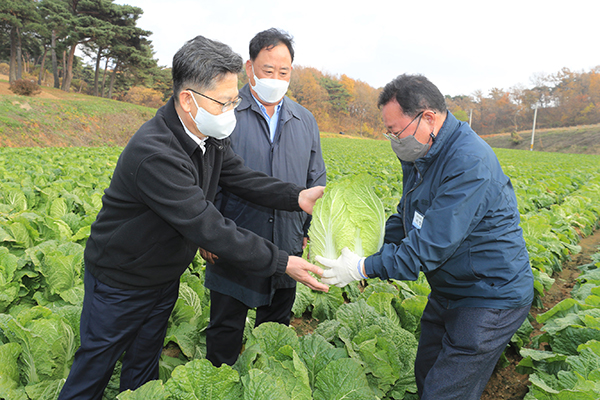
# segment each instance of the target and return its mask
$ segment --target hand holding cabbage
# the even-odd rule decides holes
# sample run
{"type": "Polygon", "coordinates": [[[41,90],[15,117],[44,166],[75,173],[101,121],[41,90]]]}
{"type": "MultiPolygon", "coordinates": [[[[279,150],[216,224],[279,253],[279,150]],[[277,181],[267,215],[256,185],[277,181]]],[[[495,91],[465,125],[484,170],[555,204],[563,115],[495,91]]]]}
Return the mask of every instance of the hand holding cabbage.
{"type": "Polygon", "coordinates": [[[313,209],[316,201],[322,197],[324,192],[325,186],[315,186],[310,188],[302,190],[299,194],[298,202],[303,211],[309,214],[313,214],[313,209]]]}
{"type": "Polygon", "coordinates": [[[334,285],[338,287],[343,287],[352,282],[357,280],[366,279],[367,277],[364,273],[364,259],[367,257],[360,257],[346,247],[343,248],[340,256],[336,259],[329,259],[316,255],[316,261],[327,267],[322,274],[322,282],[328,285],[334,285]]]}
{"type": "Polygon", "coordinates": [[[288,262],[285,273],[295,280],[305,285],[311,289],[317,291],[328,292],[329,288],[326,284],[320,282],[309,273],[310,272],[320,277],[323,273],[323,270],[317,266],[310,263],[300,257],[293,256],[289,256],[288,262]]]}
{"type": "Polygon", "coordinates": [[[367,175],[358,175],[348,179],[328,185],[322,198],[315,204],[311,226],[309,230],[310,244],[310,261],[316,261],[327,268],[323,274],[323,283],[342,287],[353,281],[362,279],[364,258],[378,251],[383,244],[386,217],[384,208],[382,203],[373,190],[374,179],[367,175]]]}

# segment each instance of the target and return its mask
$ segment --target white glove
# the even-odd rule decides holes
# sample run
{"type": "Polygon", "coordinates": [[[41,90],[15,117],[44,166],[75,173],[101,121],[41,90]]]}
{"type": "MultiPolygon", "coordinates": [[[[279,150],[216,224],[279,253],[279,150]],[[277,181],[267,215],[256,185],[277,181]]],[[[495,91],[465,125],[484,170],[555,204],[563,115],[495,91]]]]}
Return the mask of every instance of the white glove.
{"type": "Polygon", "coordinates": [[[346,247],[342,249],[341,256],[336,259],[330,259],[319,256],[315,257],[316,261],[328,268],[324,270],[321,281],[328,285],[334,285],[338,287],[343,287],[350,283],[350,282],[368,278],[362,275],[362,265],[364,262],[365,257],[361,257],[354,253],[346,247]]]}

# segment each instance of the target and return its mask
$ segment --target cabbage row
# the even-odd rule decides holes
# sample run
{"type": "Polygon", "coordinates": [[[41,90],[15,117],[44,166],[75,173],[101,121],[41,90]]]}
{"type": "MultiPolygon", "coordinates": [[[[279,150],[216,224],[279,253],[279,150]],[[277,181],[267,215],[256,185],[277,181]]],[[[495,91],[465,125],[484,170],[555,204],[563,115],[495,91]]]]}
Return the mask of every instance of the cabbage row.
{"type": "MultiPolygon", "coordinates": [[[[352,284],[343,289],[332,287],[328,294],[314,292],[300,284],[293,311],[297,318],[314,322],[314,332],[299,337],[294,329],[273,324],[265,324],[253,330],[253,313],[249,315],[245,336],[245,349],[235,366],[215,368],[205,358],[205,329],[208,324],[209,297],[203,285],[205,263],[197,256],[181,279],[180,295],[170,319],[160,371],[161,380],[151,382],[136,391],[118,394],[119,364],[105,394],[105,399],[185,399],[189,398],[234,399],[338,399],[411,399],[416,397],[412,368],[419,331],[419,320],[430,288],[422,277],[416,282],[370,280],[352,284]]],[[[101,206],[101,196],[109,181],[121,148],[4,149],[0,150],[0,360],[0,398],[21,399],[55,399],[66,378],[79,342],[79,316],[83,295],[83,250],[90,226],[101,206]]],[[[497,153],[516,190],[527,244],[536,278],[537,298],[552,284],[552,275],[570,255],[578,251],[577,241],[596,228],[600,209],[600,157],[536,153],[503,150],[497,153]]],[[[394,212],[402,191],[402,171],[387,142],[354,140],[322,139],[323,150],[328,170],[329,189],[348,181],[368,181],[372,191],[381,201],[385,218],[394,212]]],[[[519,348],[529,343],[529,331],[526,325],[512,342],[519,348]]]]}
{"type": "Polygon", "coordinates": [[[593,256],[593,263],[580,266],[581,273],[571,293],[572,297],[562,301],[546,312],[537,316],[537,321],[544,326],[540,329],[544,332],[532,339],[532,348],[522,349],[520,354],[524,357],[517,367],[517,372],[529,374],[530,388],[524,400],[559,400],[564,399],[591,400],[600,398],[600,252],[593,256]]]}

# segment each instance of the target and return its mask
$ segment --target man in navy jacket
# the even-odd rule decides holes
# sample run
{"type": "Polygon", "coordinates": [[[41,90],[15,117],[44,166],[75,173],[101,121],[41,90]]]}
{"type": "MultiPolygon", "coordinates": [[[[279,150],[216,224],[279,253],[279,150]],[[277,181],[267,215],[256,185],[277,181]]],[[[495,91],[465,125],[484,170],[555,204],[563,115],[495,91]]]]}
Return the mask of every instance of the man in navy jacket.
{"type": "Polygon", "coordinates": [[[425,273],[432,290],[421,320],[421,331],[415,367],[416,380],[421,400],[479,399],[498,359],[512,336],[526,318],[533,299],[533,277],[521,228],[516,199],[510,180],[503,172],[494,152],[466,123],[458,121],[446,108],[444,97],[430,81],[419,75],[401,75],[385,86],[378,103],[392,148],[401,161],[403,172],[403,194],[396,213],[387,220],[384,244],[378,253],[362,258],[345,248],[338,260],[316,259],[330,269],[323,273],[323,282],[343,286],[353,280],[370,277],[416,280],[421,270],[425,273]]]}
{"type": "Polygon", "coordinates": [[[59,399],[101,399],[116,362],[123,354],[120,390],[135,389],[150,380],[158,379],[158,361],[161,354],[169,316],[178,297],[179,279],[200,247],[229,262],[238,264],[248,272],[266,277],[287,274],[315,289],[327,291],[327,287],[311,277],[308,271],[320,274],[320,269],[278,248],[272,243],[224,218],[213,204],[219,185],[240,197],[263,206],[311,213],[315,200],[322,195],[323,187],[307,189],[273,178],[244,166],[243,160],[232,151],[228,137],[235,126],[234,108],[239,104],[237,74],[242,70],[242,59],[226,45],[198,36],[185,44],[175,55],[173,61],[173,98],[135,133],[120,156],[109,187],[103,197],[103,206],[91,228],[85,251],[85,293],[80,325],[81,344],[59,399]]]}
{"type": "MultiPolygon", "coordinates": [[[[250,58],[246,63],[246,72],[250,81],[240,91],[242,101],[236,109],[237,125],[231,136],[232,149],[243,158],[246,165],[256,170],[303,187],[325,185],[325,166],[321,152],[319,130],[315,119],[311,113],[285,95],[291,77],[294,52],[292,38],[285,32],[272,28],[257,34],[249,43],[250,58]]],[[[248,308],[256,308],[255,327],[264,322],[276,322],[289,325],[296,292],[296,281],[285,275],[267,277],[238,272],[245,271],[251,260],[245,260],[239,264],[223,259],[208,259],[214,263],[207,263],[205,286],[210,289],[211,303],[210,324],[206,330],[207,358],[216,366],[223,364],[233,365],[240,353],[248,308]]],[[[239,226],[258,234],[292,255],[301,256],[306,241],[310,216],[302,211],[285,211],[259,206],[241,198],[224,188],[221,193],[219,209],[225,217],[230,218],[239,226]]]]}

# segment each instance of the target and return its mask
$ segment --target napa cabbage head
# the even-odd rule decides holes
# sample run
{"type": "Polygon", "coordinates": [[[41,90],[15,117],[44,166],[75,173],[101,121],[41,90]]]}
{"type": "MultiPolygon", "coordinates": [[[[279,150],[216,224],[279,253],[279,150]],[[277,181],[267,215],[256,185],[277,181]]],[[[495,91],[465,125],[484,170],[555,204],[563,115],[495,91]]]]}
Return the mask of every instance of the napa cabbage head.
{"type": "Polygon", "coordinates": [[[326,258],[334,259],[340,256],[342,248],[347,247],[360,256],[368,256],[378,251],[383,244],[386,217],[383,204],[373,189],[375,181],[370,175],[363,174],[332,183],[327,185],[323,197],[317,201],[314,208],[311,225],[309,230],[310,244],[310,260],[314,262],[314,256],[319,255],[326,258]]]}

